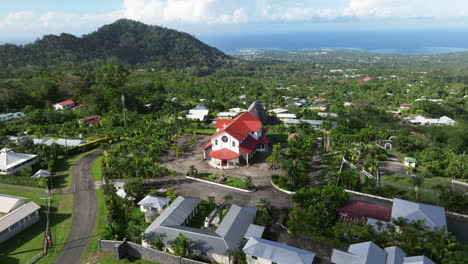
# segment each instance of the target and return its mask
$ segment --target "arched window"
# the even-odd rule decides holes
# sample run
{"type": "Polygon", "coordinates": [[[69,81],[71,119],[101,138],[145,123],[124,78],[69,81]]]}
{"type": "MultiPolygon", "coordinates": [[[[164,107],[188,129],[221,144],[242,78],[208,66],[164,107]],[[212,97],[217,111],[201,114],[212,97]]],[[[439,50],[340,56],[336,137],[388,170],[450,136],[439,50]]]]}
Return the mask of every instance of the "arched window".
{"type": "Polygon", "coordinates": [[[216,138],[215,142],[215,145],[218,145],[218,140],[216,138]]]}
{"type": "Polygon", "coordinates": [[[235,141],[232,141],[232,146],[235,147],[236,143],[235,145],[235,141]]]}

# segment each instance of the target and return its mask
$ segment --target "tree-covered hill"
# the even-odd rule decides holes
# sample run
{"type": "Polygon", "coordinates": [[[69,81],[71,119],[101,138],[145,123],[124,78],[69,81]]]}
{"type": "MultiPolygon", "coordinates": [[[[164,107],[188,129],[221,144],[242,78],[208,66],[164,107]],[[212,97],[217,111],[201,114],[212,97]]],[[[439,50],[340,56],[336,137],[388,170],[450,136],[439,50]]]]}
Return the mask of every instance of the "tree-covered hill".
{"type": "Polygon", "coordinates": [[[205,44],[189,34],[157,26],[152,26],[126,19],[121,19],[111,24],[103,26],[96,31],[81,37],[63,33],[58,36],[54,35],[47,35],[33,43],[22,46],[7,44],[0,46],[0,71],[12,70],[22,67],[26,67],[38,70],[68,70],[91,69],[104,64],[118,64],[130,67],[142,67],[160,69],[181,69],[190,67],[207,70],[223,64],[231,58],[219,50],[205,44]]]}

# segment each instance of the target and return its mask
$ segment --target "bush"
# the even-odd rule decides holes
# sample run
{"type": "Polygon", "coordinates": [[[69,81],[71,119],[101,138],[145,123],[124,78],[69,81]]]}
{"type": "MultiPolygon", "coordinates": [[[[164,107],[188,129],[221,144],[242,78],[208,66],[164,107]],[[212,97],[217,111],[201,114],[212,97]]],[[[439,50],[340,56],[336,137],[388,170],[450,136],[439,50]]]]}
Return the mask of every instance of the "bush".
{"type": "Polygon", "coordinates": [[[0,183],[6,184],[17,185],[26,186],[37,187],[37,183],[36,179],[29,177],[10,175],[0,175],[0,183]]]}

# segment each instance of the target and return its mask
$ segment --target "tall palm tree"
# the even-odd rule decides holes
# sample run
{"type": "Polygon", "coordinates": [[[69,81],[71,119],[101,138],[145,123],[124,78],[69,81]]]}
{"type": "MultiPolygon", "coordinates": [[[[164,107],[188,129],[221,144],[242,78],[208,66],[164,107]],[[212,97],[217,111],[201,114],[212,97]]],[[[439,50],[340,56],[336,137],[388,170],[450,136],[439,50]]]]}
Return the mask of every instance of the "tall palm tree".
{"type": "Polygon", "coordinates": [[[416,195],[416,200],[419,201],[420,199],[420,189],[423,185],[425,180],[425,178],[423,174],[420,174],[410,178],[411,183],[414,187],[414,188],[416,195]]]}

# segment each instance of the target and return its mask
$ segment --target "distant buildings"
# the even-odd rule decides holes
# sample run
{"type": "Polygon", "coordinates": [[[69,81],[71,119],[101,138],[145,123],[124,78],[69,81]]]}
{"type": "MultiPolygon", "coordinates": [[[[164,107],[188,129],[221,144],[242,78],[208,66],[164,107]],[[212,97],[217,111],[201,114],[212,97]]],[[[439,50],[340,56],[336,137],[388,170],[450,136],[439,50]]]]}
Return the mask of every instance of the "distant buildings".
{"type": "Polygon", "coordinates": [[[150,210],[161,212],[166,206],[169,203],[170,199],[162,197],[152,195],[148,195],[137,204],[140,205],[140,210],[143,212],[152,211],[150,210]]]}
{"type": "Polygon", "coordinates": [[[4,195],[0,194],[0,244],[11,238],[25,229],[30,226],[39,221],[39,212],[40,206],[33,202],[26,203],[26,198],[4,195]]]}
{"type": "Polygon", "coordinates": [[[417,125],[448,125],[453,126],[457,124],[458,123],[454,120],[446,116],[442,116],[442,117],[437,119],[435,118],[428,118],[418,115],[419,116],[405,118],[406,121],[412,124],[417,125]]]}
{"type": "Polygon", "coordinates": [[[243,248],[244,253],[246,254],[247,262],[249,264],[265,264],[270,263],[293,264],[311,264],[315,257],[315,253],[283,244],[260,238],[256,237],[251,237],[243,248]]]}
{"type": "Polygon", "coordinates": [[[204,121],[206,117],[209,113],[209,109],[205,106],[201,105],[199,105],[194,108],[190,110],[189,109],[189,114],[187,115],[186,116],[187,119],[191,119],[200,121],[204,121]]]}
{"type": "Polygon", "coordinates": [[[79,125],[82,126],[89,126],[89,127],[98,125],[100,121],[100,117],[96,115],[88,117],[79,120],[79,125]]]}
{"type": "Polygon", "coordinates": [[[383,249],[370,241],[351,245],[350,245],[347,252],[336,249],[333,250],[330,262],[336,264],[436,264],[425,256],[407,257],[405,252],[398,247],[394,246],[383,249]]]}
{"type": "Polygon", "coordinates": [[[0,114],[0,121],[9,121],[19,119],[25,117],[25,114],[21,112],[14,112],[16,113],[12,113],[0,114]]]}
{"type": "Polygon", "coordinates": [[[17,153],[8,148],[0,149],[0,175],[4,175],[8,174],[12,175],[20,171],[21,169],[30,167],[38,162],[38,156],[36,155],[29,154],[17,153]]]}
{"type": "MultiPolygon", "coordinates": [[[[35,145],[40,144],[48,145],[49,146],[53,144],[55,144],[66,147],[73,147],[82,145],[90,141],[86,140],[76,139],[61,139],[41,138],[30,138],[33,142],[35,145]]],[[[8,136],[8,140],[12,142],[17,142],[21,139],[23,138],[19,137],[13,136],[8,136]]]]}
{"type": "Polygon", "coordinates": [[[417,160],[415,158],[409,157],[405,157],[404,160],[404,165],[407,167],[416,167],[417,160]]]}
{"type": "Polygon", "coordinates": [[[54,110],[58,111],[59,110],[73,109],[74,110],[82,107],[84,105],[78,104],[76,104],[75,101],[71,100],[65,100],[67,101],[60,102],[53,105],[54,110]]]}

